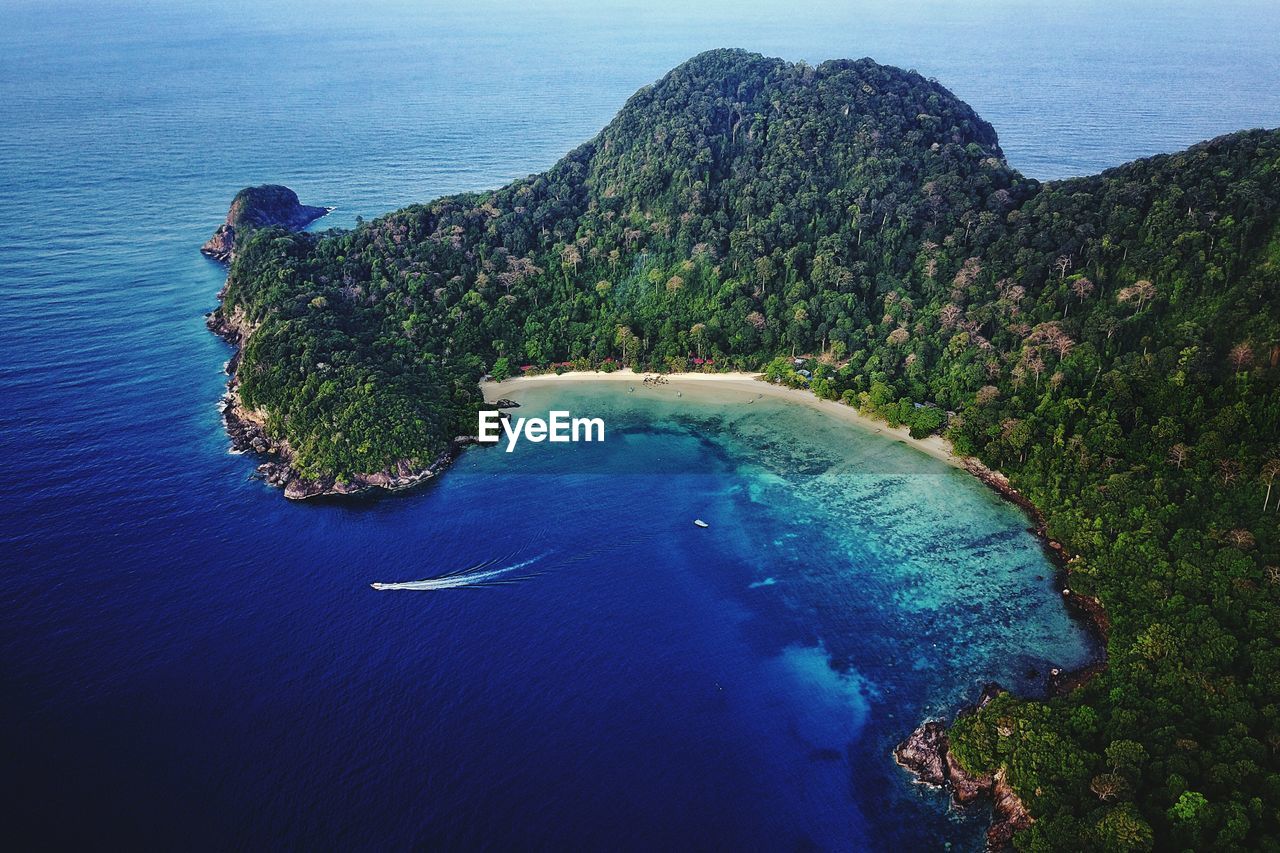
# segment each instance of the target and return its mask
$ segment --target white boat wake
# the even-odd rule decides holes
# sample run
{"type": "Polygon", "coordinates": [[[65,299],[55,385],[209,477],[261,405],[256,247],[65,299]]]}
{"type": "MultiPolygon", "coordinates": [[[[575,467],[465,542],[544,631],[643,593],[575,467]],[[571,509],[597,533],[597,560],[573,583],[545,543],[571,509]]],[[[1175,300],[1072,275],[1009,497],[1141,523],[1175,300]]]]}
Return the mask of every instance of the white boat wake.
{"type": "MultiPolygon", "coordinates": [[[[555,570],[559,570],[646,542],[654,536],[650,530],[612,541],[594,542],[591,547],[580,550],[571,546],[552,547],[532,557],[513,563],[509,562],[525,554],[531,543],[527,543],[508,553],[468,567],[427,579],[403,582],[374,582],[369,585],[375,590],[396,590],[429,591],[514,584],[555,570]],[[551,563],[544,563],[534,570],[516,574],[553,554],[562,554],[551,563]]],[[[536,541],[540,546],[544,540],[540,535],[536,541]]]]}
{"type": "Polygon", "coordinates": [[[504,576],[535,563],[545,557],[545,553],[523,561],[496,569],[488,569],[496,560],[443,576],[418,581],[385,583],[379,582],[372,583],[371,587],[376,590],[407,590],[426,591],[450,589],[499,584],[511,582],[521,578],[504,578],[504,576]]]}

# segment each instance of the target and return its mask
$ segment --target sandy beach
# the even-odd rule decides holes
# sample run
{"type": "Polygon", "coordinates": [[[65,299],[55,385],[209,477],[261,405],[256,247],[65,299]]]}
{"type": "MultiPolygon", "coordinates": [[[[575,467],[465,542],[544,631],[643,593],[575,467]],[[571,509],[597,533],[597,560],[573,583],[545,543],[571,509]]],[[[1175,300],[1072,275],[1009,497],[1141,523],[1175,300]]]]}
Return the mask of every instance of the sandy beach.
{"type": "MultiPolygon", "coordinates": [[[[820,399],[807,390],[789,388],[763,381],[762,374],[742,372],[720,373],[684,373],[662,374],[669,383],[658,387],[695,395],[701,399],[714,399],[728,402],[736,399],[745,402],[761,395],[793,402],[823,412],[856,428],[904,442],[908,446],[955,467],[964,468],[965,458],[955,454],[949,442],[940,435],[932,435],[923,439],[912,438],[907,427],[892,427],[883,421],[862,415],[856,409],[841,402],[820,399]]],[[[481,385],[487,401],[492,402],[520,389],[570,382],[628,382],[638,387],[646,375],[624,368],[610,373],[587,371],[568,371],[564,373],[510,378],[501,383],[485,382],[481,385]]]]}

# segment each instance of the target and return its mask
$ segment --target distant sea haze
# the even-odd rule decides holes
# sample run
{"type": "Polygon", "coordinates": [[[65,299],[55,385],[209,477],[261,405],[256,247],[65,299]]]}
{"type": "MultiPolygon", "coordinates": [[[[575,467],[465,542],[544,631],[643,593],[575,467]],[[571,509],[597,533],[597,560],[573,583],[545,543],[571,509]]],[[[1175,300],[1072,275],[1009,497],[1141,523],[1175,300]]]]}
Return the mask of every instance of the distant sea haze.
{"type": "Polygon", "coordinates": [[[923,717],[948,714],[990,679],[1034,691],[1049,666],[1078,666],[1098,652],[1060,605],[1049,566],[1020,514],[967,476],[878,435],[859,434],[794,405],[679,399],[659,388],[559,389],[524,400],[529,416],[556,408],[605,417],[610,440],[512,453],[470,451],[435,485],[392,499],[294,504],[254,479],[251,457],[231,455],[217,409],[230,349],[203,327],[226,272],[197,252],[241,186],[286,183],[307,203],[338,208],[315,227],[343,226],[446,193],[489,188],[544,168],[599,131],[636,89],[701,50],[731,45],[805,61],[867,56],[938,78],[994,125],[1010,163],[1040,180],[1083,174],[1245,127],[1280,125],[1279,6],[1271,3],[1165,4],[887,3],[382,5],[356,11],[319,4],[6,4],[0,46],[0,360],[6,404],[0,412],[0,608],[0,742],[6,767],[7,836],[22,847],[135,844],[151,847],[539,847],[921,849],[979,847],[985,816],[949,811],[944,796],[910,784],[888,750],[923,717]],[[371,583],[413,583],[482,564],[505,568],[488,586],[380,592],[371,583]]]}

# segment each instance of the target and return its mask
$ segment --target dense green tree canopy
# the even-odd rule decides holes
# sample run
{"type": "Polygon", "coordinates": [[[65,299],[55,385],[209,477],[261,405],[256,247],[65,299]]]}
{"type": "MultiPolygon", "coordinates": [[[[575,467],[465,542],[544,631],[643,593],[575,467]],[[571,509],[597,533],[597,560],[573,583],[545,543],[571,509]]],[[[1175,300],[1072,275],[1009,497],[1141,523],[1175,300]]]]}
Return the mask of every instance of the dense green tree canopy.
{"type": "Polygon", "coordinates": [[[957,725],[954,750],[970,769],[1004,768],[1038,820],[1017,842],[1035,849],[1270,848],[1280,846],[1280,487],[1280,315],[1280,132],[1244,132],[1084,178],[1039,185],[1007,166],[991,128],[938,83],[863,59],[806,66],[735,51],[714,51],[695,58],[633,96],[610,126],[550,169],[493,192],[449,197],[407,208],[348,231],[314,235],[259,229],[238,250],[221,310],[253,325],[239,369],[242,395],[293,448],[303,473],[349,475],[433,457],[453,435],[473,429],[480,375],[564,364],[652,369],[750,367],[881,414],[922,434],[944,427],[957,448],[1003,470],[1046,514],[1050,533],[1072,553],[1072,588],[1103,601],[1110,617],[1109,669],[1071,696],[1039,703],[1003,698],[957,725]]]}

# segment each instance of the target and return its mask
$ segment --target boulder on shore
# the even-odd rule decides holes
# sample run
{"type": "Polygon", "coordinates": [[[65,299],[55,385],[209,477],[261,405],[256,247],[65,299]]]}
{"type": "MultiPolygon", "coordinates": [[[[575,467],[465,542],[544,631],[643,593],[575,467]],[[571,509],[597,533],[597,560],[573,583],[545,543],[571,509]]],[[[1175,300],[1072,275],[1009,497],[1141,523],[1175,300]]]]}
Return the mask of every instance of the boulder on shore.
{"type": "Polygon", "coordinates": [[[945,724],[935,720],[926,722],[919,727],[904,741],[895,748],[894,755],[896,761],[916,776],[919,781],[936,786],[944,786],[947,780],[945,760],[949,743],[945,724]]]}

